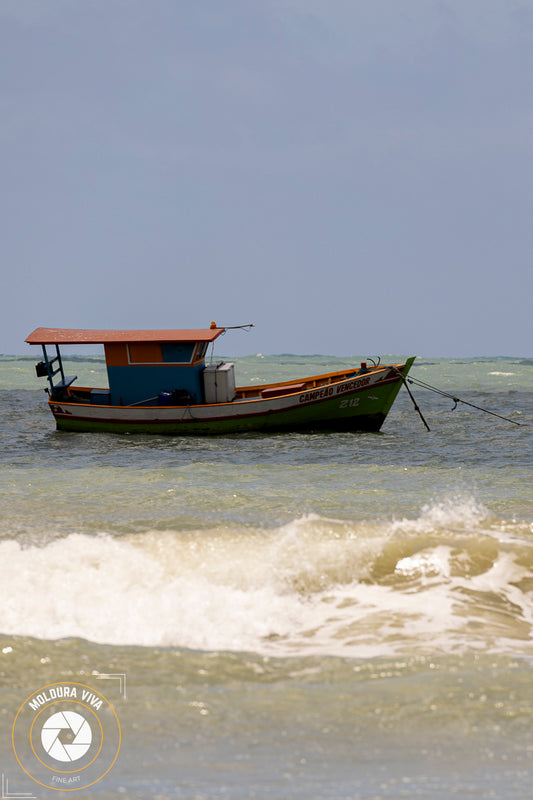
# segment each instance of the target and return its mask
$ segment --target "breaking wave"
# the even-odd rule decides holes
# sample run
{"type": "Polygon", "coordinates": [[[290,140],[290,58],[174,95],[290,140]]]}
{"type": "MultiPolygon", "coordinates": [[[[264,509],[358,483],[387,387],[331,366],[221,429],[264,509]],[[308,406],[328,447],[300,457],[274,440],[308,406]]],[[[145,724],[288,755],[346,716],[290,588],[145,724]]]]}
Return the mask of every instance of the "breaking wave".
{"type": "Polygon", "coordinates": [[[472,498],[458,498],[422,508],[417,518],[348,522],[310,515],[273,530],[222,527],[199,531],[151,531],[119,539],[105,533],[95,536],[74,533],[40,547],[11,540],[0,542],[0,557],[5,567],[0,593],[0,631],[5,634],[51,639],[78,637],[99,643],[252,652],[277,655],[327,654],[361,657],[487,650],[532,655],[533,525],[525,522],[507,522],[496,518],[472,498]]]}

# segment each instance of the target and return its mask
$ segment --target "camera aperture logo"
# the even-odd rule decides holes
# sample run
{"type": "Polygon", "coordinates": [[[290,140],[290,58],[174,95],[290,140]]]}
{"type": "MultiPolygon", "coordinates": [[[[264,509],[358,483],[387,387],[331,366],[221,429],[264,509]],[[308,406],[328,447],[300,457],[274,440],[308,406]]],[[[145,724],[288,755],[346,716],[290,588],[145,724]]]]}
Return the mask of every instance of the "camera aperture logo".
{"type": "Polygon", "coordinates": [[[41,731],[41,742],[48,755],[59,761],[71,762],[79,759],[89,750],[92,740],[92,731],[90,725],[85,717],[73,711],[61,711],[53,714],[44,724],[41,731]],[[71,734],[67,735],[66,743],[60,735],[67,731],[71,734]]]}
{"type": "Polygon", "coordinates": [[[12,742],[15,755],[22,769],[36,782],[46,787],[62,791],[73,791],[85,789],[98,781],[108,773],[117,759],[121,742],[121,728],[115,709],[101,693],[89,686],[71,682],[60,682],[41,687],[26,699],[16,713],[12,733],[12,742]]]}

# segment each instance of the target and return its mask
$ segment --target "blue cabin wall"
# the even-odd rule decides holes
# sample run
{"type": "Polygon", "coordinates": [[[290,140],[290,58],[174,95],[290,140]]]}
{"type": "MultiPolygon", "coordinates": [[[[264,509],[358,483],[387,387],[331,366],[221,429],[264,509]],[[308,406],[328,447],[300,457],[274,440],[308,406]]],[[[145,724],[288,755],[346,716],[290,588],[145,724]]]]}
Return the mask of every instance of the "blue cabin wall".
{"type": "MultiPolygon", "coordinates": [[[[110,404],[115,405],[127,405],[143,402],[158,396],[161,392],[171,392],[175,390],[184,390],[190,393],[192,403],[201,403],[203,399],[202,373],[204,369],[204,362],[196,365],[177,366],[173,365],[149,365],[107,366],[110,394],[110,404]]],[[[152,402],[157,405],[157,399],[152,402]]]]}

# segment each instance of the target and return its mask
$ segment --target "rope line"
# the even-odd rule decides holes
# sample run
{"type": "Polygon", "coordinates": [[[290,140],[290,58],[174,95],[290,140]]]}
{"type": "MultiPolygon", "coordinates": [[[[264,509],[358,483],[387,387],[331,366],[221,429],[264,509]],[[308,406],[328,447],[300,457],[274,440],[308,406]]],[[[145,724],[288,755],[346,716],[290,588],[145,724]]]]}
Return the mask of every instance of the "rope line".
{"type": "Polygon", "coordinates": [[[410,377],[406,379],[402,377],[406,386],[406,380],[410,383],[429,390],[444,397],[451,399],[454,403],[452,411],[456,409],[459,403],[469,406],[475,409],[521,427],[524,424],[501,415],[458,397],[445,391],[431,385],[419,379],[410,377]]]}
{"type": "Polygon", "coordinates": [[[430,432],[430,428],[423,415],[408,385],[405,377],[401,371],[395,367],[393,367],[400,377],[413,403],[415,409],[419,415],[426,428],[427,431],[430,432]]]}

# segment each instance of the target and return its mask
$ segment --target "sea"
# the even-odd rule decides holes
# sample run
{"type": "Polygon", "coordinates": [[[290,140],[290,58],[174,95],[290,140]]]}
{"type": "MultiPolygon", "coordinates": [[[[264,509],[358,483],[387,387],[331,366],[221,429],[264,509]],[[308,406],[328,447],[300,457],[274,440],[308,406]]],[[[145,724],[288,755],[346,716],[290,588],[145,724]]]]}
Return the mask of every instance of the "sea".
{"type": "MultiPolygon", "coordinates": [[[[308,433],[197,438],[57,432],[34,368],[36,357],[0,356],[0,569],[0,764],[3,798],[50,797],[215,800],[270,800],[531,799],[533,785],[533,358],[416,358],[409,393],[403,387],[380,433],[308,433]],[[92,785],[38,782],[16,739],[24,702],[47,686],[82,685],[106,697],[121,728],[120,747],[92,785]]],[[[365,356],[253,355],[234,359],[238,385],[293,379],[358,365],[365,356]]],[[[65,359],[67,374],[77,374],[79,385],[106,386],[105,364],[98,355],[77,354],[65,359]]]]}

